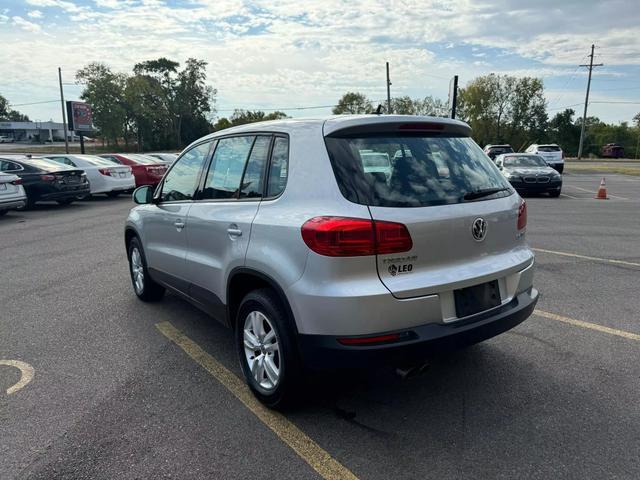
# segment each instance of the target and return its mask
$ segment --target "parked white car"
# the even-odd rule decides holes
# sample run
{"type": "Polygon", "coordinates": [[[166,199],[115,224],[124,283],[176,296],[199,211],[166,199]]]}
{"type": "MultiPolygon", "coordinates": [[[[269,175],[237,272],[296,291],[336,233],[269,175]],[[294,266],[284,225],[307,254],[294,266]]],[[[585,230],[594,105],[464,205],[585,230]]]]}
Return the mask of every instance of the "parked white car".
{"type": "Polygon", "coordinates": [[[0,216],[4,215],[10,210],[20,208],[25,206],[27,197],[24,189],[22,185],[22,180],[16,175],[5,173],[0,171],[0,216]]]}
{"type": "Polygon", "coordinates": [[[2,135],[0,135],[0,143],[14,143],[15,139],[13,137],[2,135]]]}
{"type": "Polygon", "coordinates": [[[564,168],[564,155],[562,149],[556,144],[533,144],[526,149],[526,153],[533,153],[542,157],[546,162],[550,166],[560,173],[562,173],[564,168]]]}
{"type": "Polygon", "coordinates": [[[84,170],[89,181],[91,194],[106,194],[107,196],[114,197],[121,193],[135,189],[135,179],[132,173],[131,167],[118,164],[104,158],[92,155],[56,154],[46,157],[49,159],[84,170]]]}

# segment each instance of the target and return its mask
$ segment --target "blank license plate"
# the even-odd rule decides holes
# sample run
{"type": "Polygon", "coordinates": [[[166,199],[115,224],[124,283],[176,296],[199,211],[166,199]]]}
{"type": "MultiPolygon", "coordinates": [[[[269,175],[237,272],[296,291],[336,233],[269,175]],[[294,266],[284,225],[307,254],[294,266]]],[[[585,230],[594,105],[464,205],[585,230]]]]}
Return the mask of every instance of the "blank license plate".
{"type": "Polygon", "coordinates": [[[495,280],[490,282],[454,291],[455,304],[457,317],[460,318],[468,316],[499,306],[501,303],[498,281],[495,280]]]}

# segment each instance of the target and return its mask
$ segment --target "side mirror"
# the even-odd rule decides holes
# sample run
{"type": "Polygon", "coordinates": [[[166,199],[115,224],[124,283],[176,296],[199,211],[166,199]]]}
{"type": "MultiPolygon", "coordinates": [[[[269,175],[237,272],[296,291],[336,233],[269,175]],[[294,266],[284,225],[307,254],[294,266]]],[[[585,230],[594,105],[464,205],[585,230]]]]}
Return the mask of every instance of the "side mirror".
{"type": "Polygon", "coordinates": [[[136,204],[149,204],[153,202],[153,198],[154,188],[148,184],[143,186],[139,187],[134,191],[133,195],[133,199],[136,204]]]}

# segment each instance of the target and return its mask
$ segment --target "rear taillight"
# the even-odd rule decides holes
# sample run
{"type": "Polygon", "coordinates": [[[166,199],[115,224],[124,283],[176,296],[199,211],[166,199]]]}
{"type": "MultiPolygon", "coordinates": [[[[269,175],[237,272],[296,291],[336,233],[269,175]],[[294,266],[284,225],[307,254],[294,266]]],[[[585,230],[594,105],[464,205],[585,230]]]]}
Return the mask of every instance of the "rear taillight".
{"type": "Polygon", "coordinates": [[[519,207],[517,224],[517,228],[519,231],[524,229],[526,227],[527,223],[527,209],[526,202],[522,199],[519,207]]]}
{"type": "Polygon", "coordinates": [[[99,171],[99,173],[105,176],[112,176],[112,170],[107,168],[101,168],[97,170],[99,171]]]}
{"type": "Polygon", "coordinates": [[[10,182],[10,183],[17,186],[22,184],[23,182],[21,178],[19,178],[17,179],[10,182]]]}
{"type": "Polygon", "coordinates": [[[54,175],[47,174],[45,175],[41,175],[40,178],[43,181],[47,182],[54,181],[56,180],[56,176],[54,175]]]}
{"type": "Polygon", "coordinates": [[[313,218],[304,223],[301,229],[303,240],[310,249],[321,255],[336,257],[349,256],[362,256],[405,252],[412,248],[412,240],[406,226],[398,223],[353,218],[322,216],[313,218]]]}

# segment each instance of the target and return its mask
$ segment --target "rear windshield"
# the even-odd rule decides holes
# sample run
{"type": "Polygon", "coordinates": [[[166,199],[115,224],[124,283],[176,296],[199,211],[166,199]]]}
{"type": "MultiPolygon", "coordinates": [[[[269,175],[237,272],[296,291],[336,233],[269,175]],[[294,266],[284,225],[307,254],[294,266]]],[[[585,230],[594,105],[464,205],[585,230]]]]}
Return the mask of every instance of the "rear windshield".
{"type": "Polygon", "coordinates": [[[560,147],[559,146],[551,145],[542,145],[538,147],[538,151],[543,152],[557,152],[561,151],[560,147]]]}
{"type": "Polygon", "coordinates": [[[131,154],[127,154],[126,157],[138,163],[143,164],[151,165],[156,164],[161,162],[157,159],[151,157],[147,157],[143,155],[131,154]]]}
{"type": "Polygon", "coordinates": [[[421,135],[377,134],[342,137],[329,137],[325,139],[334,172],[342,194],[350,201],[371,206],[394,207],[418,207],[466,202],[463,197],[467,193],[496,188],[505,190],[480,198],[487,199],[510,195],[512,191],[507,181],[494,164],[469,137],[425,136],[421,135]],[[368,161],[371,156],[390,159],[387,171],[369,166],[368,161]]]}
{"type": "Polygon", "coordinates": [[[526,156],[510,156],[504,157],[504,166],[511,167],[544,167],[548,164],[539,156],[528,155],[526,156]]]}
{"type": "Polygon", "coordinates": [[[508,153],[513,152],[513,148],[506,146],[503,146],[499,147],[490,147],[489,152],[499,154],[504,153],[508,153]]]}
{"type": "Polygon", "coordinates": [[[25,163],[45,171],[53,171],[66,170],[74,167],[71,167],[50,159],[38,158],[32,158],[23,160],[21,160],[25,163]]]}
{"type": "Polygon", "coordinates": [[[110,160],[101,157],[89,155],[82,155],[77,157],[91,164],[99,166],[114,166],[114,162],[110,160]]]}

